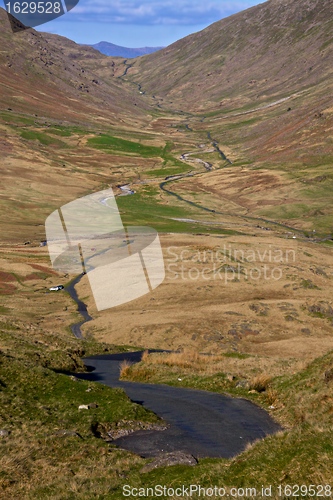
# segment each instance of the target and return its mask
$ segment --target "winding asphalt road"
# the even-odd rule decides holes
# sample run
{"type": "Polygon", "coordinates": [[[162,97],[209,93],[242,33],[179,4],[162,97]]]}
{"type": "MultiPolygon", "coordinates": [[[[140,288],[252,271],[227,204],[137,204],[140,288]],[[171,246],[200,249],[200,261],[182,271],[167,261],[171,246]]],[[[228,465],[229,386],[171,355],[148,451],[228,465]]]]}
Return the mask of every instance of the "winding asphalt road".
{"type": "MultiPolygon", "coordinates": [[[[131,400],[151,410],[167,422],[168,428],[162,431],[140,431],[113,441],[116,445],[145,457],[153,457],[158,455],[162,452],[183,451],[189,453],[198,458],[207,457],[216,457],[231,458],[244,450],[247,444],[279,431],[281,427],[263,410],[249,401],[239,398],[232,398],[223,394],[175,387],[165,385],[147,384],[119,381],[120,363],[125,360],[132,362],[140,362],[142,354],[141,350],[140,352],[103,355],[85,358],[84,362],[89,369],[89,373],[75,374],[77,378],[99,382],[111,387],[123,389],[131,400]]],[[[78,297],[75,286],[82,278],[81,274],[65,288],[78,306],[78,310],[83,317],[82,321],[72,326],[72,332],[76,338],[82,339],[81,325],[92,319],[87,311],[87,307],[78,297]]]]}
{"type": "MultiPolygon", "coordinates": [[[[175,387],[165,385],[147,384],[119,381],[120,363],[125,360],[132,362],[140,362],[143,351],[137,352],[95,356],[83,359],[89,369],[89,373],[75,374],[79,378],[102,383],[111,387],[123,389],[131,400],[149,409],[165,420],[169,427],[165,430],[140,431],[113,441],[116,445],[145,457],[154,457],[163,452],[181,451],[189,453],[198,458],[209,457],[217,457],[230,458],[242,452],[248,444],[281,430],[280,426],[272,420],[268,413],[249,401],[216,393],[175,387]]],[[[75,286],[83,276],[81,274],[67,286],[66,290],[77,304],[78,310],[82,316],[82,321],[71,326],[74,336],[79,339],[83,338],[81,326],[91,319],[86,306],[78,297],[75,286]]]]}
{"type": "MultiPolygon", "coordinates": [[[[141,404],[163,418],[168,425],[166,430],[139,431],[114,441],[116,445],[145,457],[154,457],[163,452],[181,451],[189,453],[198,458],[209,457],[231,458],[244,450],[247,444],[263,438],[280,430],[280,426],[272,420],[266,412],[249,401],[216,393],[175,387],[165,385],[147,384],[119,381],[120,363],[124,360],[138,363],[141,359],[142,352],[95,356],[84,359],[85,364],[89,367],[89,373],[75,374],[79,378],[102,383],[111,387],[123,389],[132,401],[141,404]]],[[[71,326],[75,338],[83,339],[81,327],[84,323],[92,319],[89,314],[86,306],[78,297],[75,286],[83,276],[81,274],[67,286],[66,290],[77,304],[78,310],[82,316],[82,321],[71,326]]]]}
{"type": "Polygon", "coordinates": [[[83,339],[82,331],[81,330],[81,326],[85,323],[92,320],[92,318],[88,313],[86,304],[79,299],[75,287],[75,285],[79,283],[83,275],[82,274],[78,276],[67,285],[65,289],[76,303],[78,312],[80,313],[83,318],[81,322],[71,325],[71,329],[74,336],[78,339],[83,339]]]}
{"type": "Polygon", "coordinates": [[[147,384],[119,381],[119,365],[125,359],[132,362],[139,362],[143,352],[135,352],[88,357],[83,360],[90,369],[89,373],[75,375],[80,378],[102,383],[111,387],[122,388],[133,402],[140,404],[151,410],[165,420],[169,426],[165,431],[140,431],[113,441],[116,445],[145,457],[157,456],[162,452],[182,451],[189,453],[198,458],[209,457],[217,457],[230,458],[242,452],[247,444],[281,430],[280,426],[274,422],[266,412],[249,401],[211,392],[180,388],[164,385],[147,384]]]}

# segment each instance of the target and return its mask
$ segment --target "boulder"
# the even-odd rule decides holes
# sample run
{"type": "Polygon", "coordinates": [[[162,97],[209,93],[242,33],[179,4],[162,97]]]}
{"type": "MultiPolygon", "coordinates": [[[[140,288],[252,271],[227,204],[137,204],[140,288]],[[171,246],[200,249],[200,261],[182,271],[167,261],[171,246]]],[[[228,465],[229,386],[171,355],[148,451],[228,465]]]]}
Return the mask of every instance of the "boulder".
{"type": "Polygon", "coordinates": [[[81,437],[77,432],[64,429],[62,429],[57,431],[56,431],[54,435],[57,437],[77,437],[81,438],[81,437]]]}
{"type": "Polygon", "coordinates": [[[240,388],[248,390],[250,389],[250,385],[248,381],[245,379],[244,379],[237,382],[236,387],[236,388],[240,388]]]}
{"type": "Polygon", "coordinates": [[[98,408],[98,404],[96,403],[90,403],[87,405],[81,405],[79,406],[79,410],[85,410],[94,409],[98,408]]]}
{"type": "Polygon", "coordinates": [[[141,469],[140,473],[146,473],[160,467],[179,465],[195,466],[198,463],[195,457],[191,455],[181,451],[175,451],[177,452],[164,453],[155,458],[153,461],[147,464],[141,469]]]}

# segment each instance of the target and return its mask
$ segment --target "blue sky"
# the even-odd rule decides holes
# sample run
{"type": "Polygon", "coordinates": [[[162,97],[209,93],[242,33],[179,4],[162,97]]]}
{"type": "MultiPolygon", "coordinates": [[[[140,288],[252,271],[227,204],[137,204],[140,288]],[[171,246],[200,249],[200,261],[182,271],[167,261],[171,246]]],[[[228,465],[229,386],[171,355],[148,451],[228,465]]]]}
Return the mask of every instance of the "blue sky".
{"type": "Polygon", "coordinates": [[[65,36],[79,43],[85,43],[92,44],[101,41],[107,41],[120,45],[130,47],[157,46],[166,46],[191,33],[199,31],[218,20],[245,9],[263,2],[263,0],[80,0],[77,6],[67,14],[38,28],[39,31],[45,31],[65,36]]]}

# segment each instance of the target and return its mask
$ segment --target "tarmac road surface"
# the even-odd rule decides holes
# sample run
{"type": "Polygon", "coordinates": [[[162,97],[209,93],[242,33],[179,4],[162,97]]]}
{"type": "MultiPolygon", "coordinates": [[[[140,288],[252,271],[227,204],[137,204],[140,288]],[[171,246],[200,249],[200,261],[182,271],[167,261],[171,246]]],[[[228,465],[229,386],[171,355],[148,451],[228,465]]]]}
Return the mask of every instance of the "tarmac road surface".
{"type": "Polygon", "coordinates": [[[139,431],[114,441],[118,446],[138,454],[143,457],[153,457],[158,455],[162,452],[183,451],[189,453],[198,458],[209,457],[231,458],[244,450],[247,444],[279,431],[281,427],[271,419],[268,413],[251,402],[241,398],[234,398],[221,394],[211,392],[160,385],[119,381],[119,364],[126,359],[132,362],[139,362],[143,352],[137,352],[95,356],[84,359],[85,364],[90,367],[90,373],[75,375],[84,379],[99,382],[112,387],[122,388],[133,402],[138,403],[151,410],[167,422],[170,426],[164,431],[139,431]]]}

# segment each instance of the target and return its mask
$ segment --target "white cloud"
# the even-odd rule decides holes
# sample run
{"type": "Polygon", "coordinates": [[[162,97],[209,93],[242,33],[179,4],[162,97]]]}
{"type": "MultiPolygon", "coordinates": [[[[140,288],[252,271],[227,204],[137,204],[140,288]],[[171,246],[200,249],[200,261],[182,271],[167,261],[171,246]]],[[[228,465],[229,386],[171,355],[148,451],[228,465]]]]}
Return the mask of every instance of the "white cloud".
{"type": "Polygon", "coordinates": [[[215,21],[234,13],[260,3],[260,0],[207,0],[121,0],[81,0],[72,12],[71,19],[73,22],[75,16],[79,21],[88,20],[92,20],[101,22],[146,25],[188,25],[207,24],[215,21]]]}

